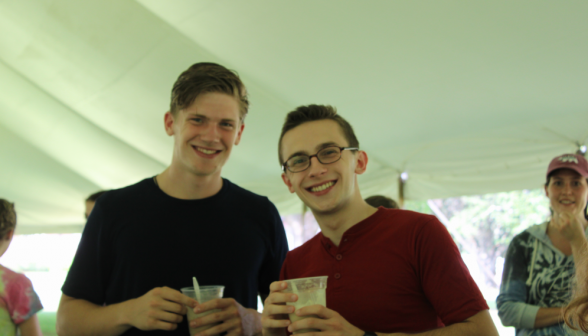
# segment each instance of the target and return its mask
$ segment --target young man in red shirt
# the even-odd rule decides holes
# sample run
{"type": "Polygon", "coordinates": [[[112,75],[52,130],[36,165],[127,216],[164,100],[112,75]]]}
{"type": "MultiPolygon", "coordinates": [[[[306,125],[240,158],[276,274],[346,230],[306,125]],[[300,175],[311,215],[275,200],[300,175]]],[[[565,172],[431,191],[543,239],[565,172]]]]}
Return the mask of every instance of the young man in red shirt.
{"type": "Polygon", "coordinates": [[[285,314],[294,312],[294,307],[283,303],[297,301],[297,295],[280,292],[287,286],[284,281],[272,282],[262,318],[264,336],[276,336],[306,328],[318,329],[322,333],[353,336],[390,334],[395,335],[415,334],[422,335],[499,335],[488,312],[488,306],[465,265],[455,244],[445,227],[433,216],[409,211],[373,208],[363,200],[358,187],[357,176],[367,171],[368,155],[359,149],[359,144],[351,126],[329,106],[308,105],[300,107],[288,114],[279,142],[279,156],[283,171],[282,177],[290,192],[295,193],[312,211],[321,229],[320,233],[300,247],[288,253],[281,271],[280,280],[328,275],[326,294],[327,307],[315,305],[297,309],[297,316],[315,315],[292,323],[285,314]]]}

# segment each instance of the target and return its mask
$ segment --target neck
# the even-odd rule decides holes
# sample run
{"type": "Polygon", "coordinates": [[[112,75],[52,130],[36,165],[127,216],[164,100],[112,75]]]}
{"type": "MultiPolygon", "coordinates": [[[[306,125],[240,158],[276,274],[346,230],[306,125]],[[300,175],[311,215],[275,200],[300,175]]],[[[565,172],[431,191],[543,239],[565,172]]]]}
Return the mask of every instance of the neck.
{"type": "Polygon", "coordinates": [[[208,176],[200,176],[184,171],[180,171],[170,166],[160,174],[156,176],[157,183],[160,189],[168,195],[175,198],[182,199],[201,199],[213,196],[221,190],[223,183],[222,179],[219,174],[215,174],[208,176]]]}
{"type": "Polygon", "coordinates": [[[346,206],[341,209],[331,212],[323,213],[312,210],[313,214],[324,236],[328,238],[338,247],[345,232],[355,225],[372,215],[377,211],[377,209],[369,205],[360,197],[359,199],[346,206]]]}

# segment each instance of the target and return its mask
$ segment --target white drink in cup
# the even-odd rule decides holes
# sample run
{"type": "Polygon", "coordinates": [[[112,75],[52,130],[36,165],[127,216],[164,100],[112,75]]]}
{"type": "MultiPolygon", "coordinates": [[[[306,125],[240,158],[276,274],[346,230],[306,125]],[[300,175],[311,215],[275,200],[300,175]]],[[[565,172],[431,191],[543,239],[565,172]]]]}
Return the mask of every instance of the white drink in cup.
{"type": "MultiPolygon", "coordinates": [[[[200,286],[200,304],[218,298],[222,298],[224,289],[224,286],[215,285],[213,286],[200,286]]],[[[215,309],[211,310],[201,313],[195,314],[192,307],[187,307],[187,315],[188,323],[193,320],[200,317],[205,316],[212,313],[222,311],[219,309],[215,309]]],[[[220,323],[220,322],[202,326],[195,328],[189,327],[190,333],[191,336],[195,335],[195,334],[208,329],[220,323]]],[[[186,288],[181,288],[181,292],[185,295],[197,300],[197,297],[193,287],[184,287],[186,288]]]]}
{"type": "MultiPolygon", "coordinates": [[[[322,276],[318,277],[314,277],[285,280],[288,284],[288,288],[283,290],[284,293],[293,293],[299,296],[297,302],[288,302],[287,305],[292,305],[297,310],[303,307],[319,304],[326,307],[326,289],[328,276],[322,276]]],[[[294,312],[288,315],[292,323],[302,319],[310,317],[319,317],[315,315],[297,316],[294,312]]],[[[321,331],[316,329],[302,329],[293,333],[303,333],[317,331],[321,331]]]]}

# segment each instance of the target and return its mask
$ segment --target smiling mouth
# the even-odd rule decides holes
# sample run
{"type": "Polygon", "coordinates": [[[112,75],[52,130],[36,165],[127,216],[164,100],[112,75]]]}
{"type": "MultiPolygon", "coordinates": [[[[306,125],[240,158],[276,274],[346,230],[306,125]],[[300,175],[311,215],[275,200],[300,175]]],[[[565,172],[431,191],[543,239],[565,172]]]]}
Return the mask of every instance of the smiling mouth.
{"type": "Polygon", "coordinates": [[[222,151],[220,150],[213,150],[199,147],[195,146],[192,146],[194,149],[200,152],[205,154],[210,155],[214,154],[219,153],[222,151]]]}
{"type": "Polygon", "coordinates": [[[570,200],[561,200],[558,202],[565,205],[574,204],[575,204],[575,202],[570,200]]]}
{"type": "Polygon", "coordinates": [[[330,181],[320,185],[307,188],[308,191],[313,192],[319,192],[327,189],[333,186],[337,181],[330,181]]]}

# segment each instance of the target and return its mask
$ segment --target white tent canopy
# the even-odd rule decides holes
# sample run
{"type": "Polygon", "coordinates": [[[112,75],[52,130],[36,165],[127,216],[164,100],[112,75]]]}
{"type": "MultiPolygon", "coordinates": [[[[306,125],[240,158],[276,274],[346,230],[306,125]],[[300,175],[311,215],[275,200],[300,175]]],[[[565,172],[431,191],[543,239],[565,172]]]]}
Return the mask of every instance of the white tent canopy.
{"type": "Polygon", "coordinates": [[[313,103],[334,105],[354,126],[362,147],[369,155],[368,172],[359,178],[363,196],[379,193],[397,197],[399,173],[407,171],[406,199],[425,199],[541,187],[548,161],[557,154],[574,151],[588,140],[588,1],[326,1],[129,0],[0,0],[0,196],[16,202],[20,233],[47,232],[79,232],[83,224],[83,200],[93,191],[124,186],[161,172],[170,162],[172,141],[163,131],[163,113],[168,109],[170,88],[179,74],[194,62],[215,61],[238,71],[249,89],[252,104],[241,144],[234,151],[222,175],[254,192],[269,196],[283,214],[300,211],[301,203],[282,185],[277,157],[277,138],[286,113],[297,106],[313,103]]]}

